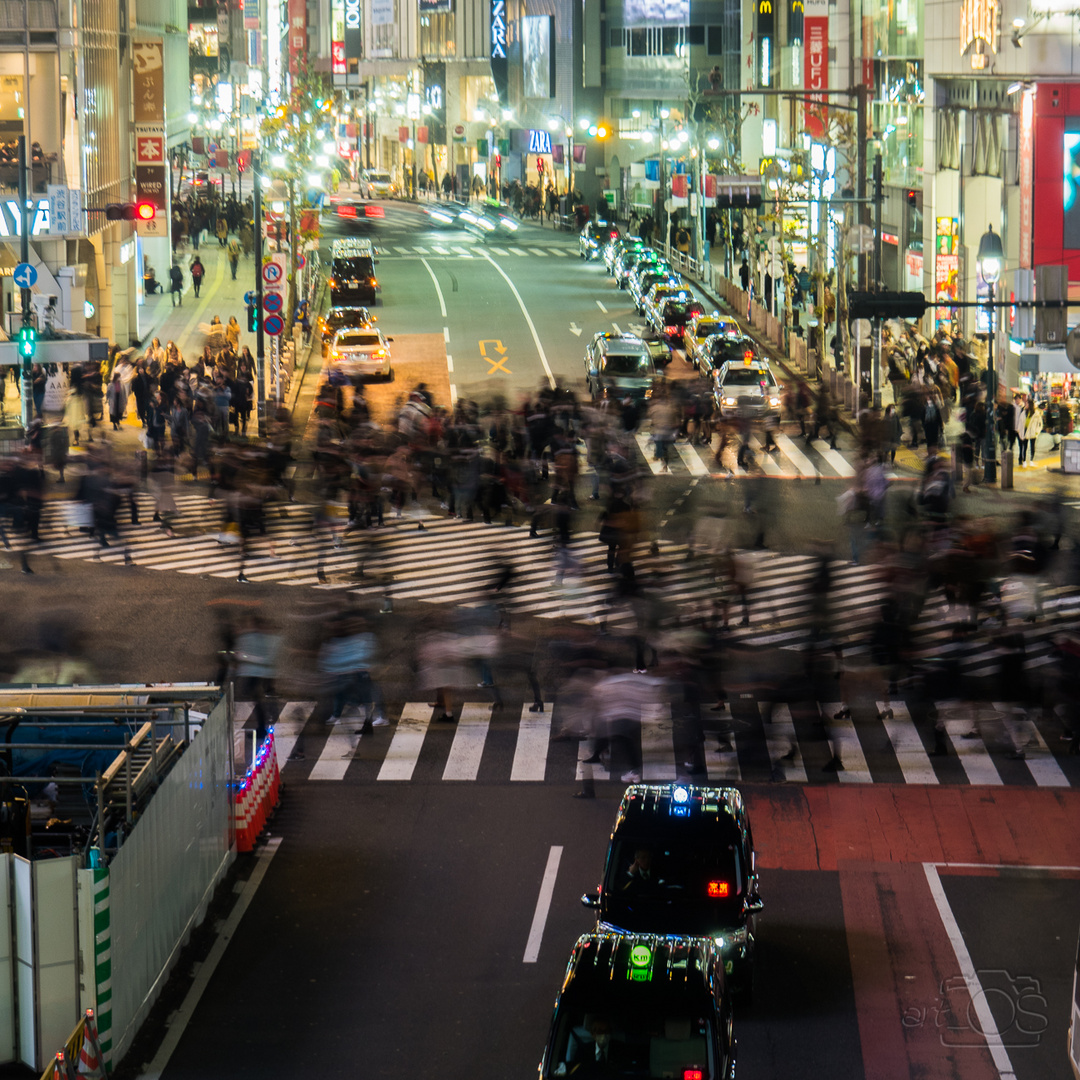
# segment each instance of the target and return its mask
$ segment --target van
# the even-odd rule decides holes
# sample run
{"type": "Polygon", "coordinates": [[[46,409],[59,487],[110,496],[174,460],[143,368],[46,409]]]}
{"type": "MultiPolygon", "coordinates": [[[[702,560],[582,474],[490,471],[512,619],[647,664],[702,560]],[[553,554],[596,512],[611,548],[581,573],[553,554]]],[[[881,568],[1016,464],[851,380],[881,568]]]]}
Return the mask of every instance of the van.
{"type": "Polygon", "coordinates": [[[375,249],[369,240],[364,239],[336,240],[332,247],[329,283],[332,306],[354,306],[360,304],[376,304],[378,300],[379,284],[375,274],[375,249]]]}

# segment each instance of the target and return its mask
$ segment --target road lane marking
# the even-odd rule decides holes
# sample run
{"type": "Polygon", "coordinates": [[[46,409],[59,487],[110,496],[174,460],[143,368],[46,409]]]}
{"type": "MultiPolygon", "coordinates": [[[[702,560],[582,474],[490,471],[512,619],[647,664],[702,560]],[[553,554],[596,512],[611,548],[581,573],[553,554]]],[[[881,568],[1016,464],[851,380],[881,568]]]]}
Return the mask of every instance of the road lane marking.
{"type": "Polygon", "coordinates": [[[548,916],[562,853],[562,846],[552,846],[549,853],[523,958],[523,963],[537,963],[544,930],[548,916]]]}
{"type": "Polygon", "coordinates": [[[708,778],[713,781],[732,783],[737,783],[741,781],[741,773],[734,736],[729,734],[721,737],[730,744],[730,749],[725,750],[719,749],[719,744],[705,747],[704,755],[708,778]]]}
{"type": "Polygon", "coordinates": [[[448,353],[447,356],[447,362],[448,372],[453,375],[454,372],[454,368],[452,355],[448,353]]]}
{"type": "Polygon", "coordinates": [[[510,249],[510,253],[518,257],[528,258],[528,256],[526,252],[519,249],[515,247],[510,249]]]}
{"type": "Polygon", "coordinates": [[[591,750],[598,740],[593,737],[579,740],[578,751],[578,758],[575,776],[576,781],[595,780],[609,780],[610,776],[606,768],[600,763],[590,763],[584,760],[590,756],[591,750]]]}
{"type": "Polygon", "coordinates": [[[428,730],[432,709],[423,703],[410,702],[405,704],[387,752],[377,777],[378,781],[411,780],[428,730]]]}
{"type": "Polygon", "coordinates": [[[543,249],[535,247],[532,247],[527,250],[534,254],[539,256],[546,257],[548,253],[547,249],[543,249]]]}
{"type": "Polygon", "coordinates": [[[616,332],[621,335],[623,333],[618,323],[613,321],[611,325],[616,332]]]}
{"type": "Polygon", "coordinates": [[[511,781],[544,781],[546,773],[546,765],[549,748],[551,724],[551,712],[531,713],[529,705],[523,705],[511,774],[511,781]]]}
{"type": "Polygon", "coordinates": [[[443,781],[476,781],[490,722],[492,708],[491,704],[475,704],[467,703],[462,706],[461,714],[456,727],[454,738],[442,777],[443,781]]]}
{"type": "Polygon", "coordinates": [[[450,254],[448,249],[439,245],[432,245],[433,251],[441,255],[446,255],[450,254]]]}
{"type": "Polygon", "coordinates": [[[635,433],[635,439],[646,462],[654,475],[660,475],[663,471],[663,462],[656,460],[655,448],[649,435],[643,432],[639,431],[635,433]],[[650,446],[652,446],[652,452],[650,452],[650,446]]]}
{"type": "Polygon", "coordinates": [[[1007,703],[992,702],[992,707],[998,712],[1007,732],[1017,744],[1016,749],[1025,753],[1025,762],[1038,787],[1066,787],[1070,786],[1068,781],[1035,725],[1024,715],[1017,719],[1017,711],[1007,703]],[[1035,749],[1039,755],[1032,757],[1026,750],[1035,749]]]}
{"type": "Polygon", "coordinates": [[[444,343],[448,344],[450,339],[450,331],[448,326],[444,326],[443,330],[444,338],[444,343]]]}
{"type": "Polygon", "coordinates": [[[456,384],[450,384],[450,396],[452,405],[456,405],[458,398],[456,384]]]}
{"type": "Polygon", "coordinates": [[[641,707],[641,724],[642,778],[646,781],[674,781],[677,777],[674,758],[673,727],[670,704],[660,703],[644,703],[641,707]]]}
{"type": "Polygon", "coordinates": [[[426,259],[422,258],[420,260],[429,274],[434,285],[440,305],[440,312],[444,319],[447,315],[447,310],[443,294],[436,277],[430,265],[426,259]]]}
{"type": "Polygon", "coordinates": [[[979,1027],[998,1073],[1002,1080],[1015,1080],[1015,1072],[988,1004],[987,998],[942,885],[937,866],[931,863],[923,863],[924,871],[941,920],[951,944],[969,994],[971,1006],[975,1011],[979,1023],[979,1027]]]}
{"type": "Polygon", "coordinates": [[[472,252],[471,250],[460,246],[453,246],[451,251],[455,254],[461,256],[471,256],[472,252]]]}
{"type": "Polygon", "coordinates": [[[559,257],[567,257],[569,253],[557,248],[553,248],[555,249],[550,249],[552,254],[559,257]]]}
{"type": "Polygon", "coordinates": [[[498,247],[492,246],[488,249],[494,253],[501,256],[508,256],[509,254],[508,250],[498,247]]]}
{"type": "Polygon", "coordinates": [[[939,781],[906,705],[903,701],[891,701],[887,703],[876,702],[879,715],[887,708],[892,711],[892,716],[885,715],[882,720],[906,783],[936,785],[939,781]]]}
{"type": "Polygon", "coordinates": [[[492,259],[488,253],[484,252],[484,256],[498,273],[503,277],[517,301],[531,333],[540,359],[551,388],[555,388],[555,379],[535,326],[527,310],[522,297],[505,271],[492,259]]]}
{"type": "Polygon", "coordinates": [[[282,842],[282,837],[271,837],[266,844],[256,847],[256,864],[230,914],[222,926],[207,957],[198,967],[198,971],[180,1008],[170,1019],[165,1036],[145,1071],[140,1074],[139,1080],[159,1080],[181,1040],[204,992],[210,983],[249,906],[282,842]]]}
{"type": "Polygon", "coordinates": [[[603,314],[607,314],[608,310],[605,306],[600,300],[596,300],[596,304],[603,314]]]}

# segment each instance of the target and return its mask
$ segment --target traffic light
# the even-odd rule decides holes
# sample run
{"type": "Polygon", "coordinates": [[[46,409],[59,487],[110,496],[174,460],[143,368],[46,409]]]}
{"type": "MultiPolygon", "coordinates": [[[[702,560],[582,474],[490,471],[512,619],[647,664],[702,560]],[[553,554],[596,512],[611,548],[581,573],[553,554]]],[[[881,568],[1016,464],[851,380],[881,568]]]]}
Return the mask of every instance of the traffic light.
{"type": "Polygon", "coordinates": [[[141,201],[137,203],[117,203],[107,204],[105,208],[106,219],[110,221],[116,221],[120,220],[146,222],[152,221],[156,216],[156,208],[153,203],[146,201],[141,201]]]}
{"type": "Polygon", "coordinates": [[[247,328],[249,332],[256,332],[258,328],[258,306],[252,302],[247,305],[247,328]]]}
{"type": "Polygon", "coordinates": [[[853,291],[848,293],[848,313],[850,318],[872,319],[879,317],[885,320],[894,319],[921,319],[930,303],[921,292],[869,292],[853,291]]]}
{"type": "Polygon", "coordinates": [[[918,191],[914,189],[908,189],[906,192],[906,201],[908,206],[912,208],[917,208],[918,196],[918,191]]]}
{"type": "Polygon", "coordinates": [[[20,327],[18,334],[18,346],[19,356],[25,359],[31,359],[34,355],[36,346],[37,334],[35,326],[27,324],[20,327]]]}

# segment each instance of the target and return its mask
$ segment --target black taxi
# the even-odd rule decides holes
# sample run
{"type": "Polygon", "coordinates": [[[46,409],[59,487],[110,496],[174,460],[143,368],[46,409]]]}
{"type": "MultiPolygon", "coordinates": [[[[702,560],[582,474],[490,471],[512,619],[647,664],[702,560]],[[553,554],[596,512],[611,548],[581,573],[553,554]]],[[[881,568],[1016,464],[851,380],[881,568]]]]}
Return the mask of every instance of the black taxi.
{"type": "Polygon", "coordinates": [[[570,1077],[580,1080],[589,1077],[672,1077],[681,1080],[734,1080],[736,1047],[733,1031],[733,1015],[719,951],[710,940],[661,935],[600,932],[580,936],[573,949],[554,1010],[548,1042],[539,1067],[540,1080],[570,1077]]]}
{"type": "Polygon", "coordinates": [[[581,903],[598,911],[598,928],[631,933],[649,933],[707,937],[720,950],[729,985],[745,1002],[752,999],[756,917],[763,908],[748,815],[740,791],[731,787],[676,784],[634,784],[625,790],[610,839],[602,886],[597,893],[585,893],[581,903]]]}

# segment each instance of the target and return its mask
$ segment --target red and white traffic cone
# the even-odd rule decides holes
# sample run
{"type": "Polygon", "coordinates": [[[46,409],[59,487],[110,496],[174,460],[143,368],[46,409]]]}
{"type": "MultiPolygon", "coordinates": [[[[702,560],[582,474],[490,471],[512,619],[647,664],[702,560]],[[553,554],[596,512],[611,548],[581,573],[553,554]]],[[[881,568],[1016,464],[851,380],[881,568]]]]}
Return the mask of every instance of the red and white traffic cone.
{"type": "Polygon", "coordinates": [[[77,1072],[78,1076],[83,1077],[97,1078],[103,1080],[105,1073],[103,1058],[98,1041],[94,1014],[92,1009],[87,1009],[84,1021],[82,1046],[80,1051],[77,1072]]]}

